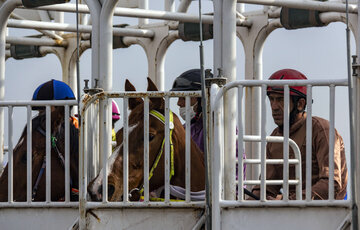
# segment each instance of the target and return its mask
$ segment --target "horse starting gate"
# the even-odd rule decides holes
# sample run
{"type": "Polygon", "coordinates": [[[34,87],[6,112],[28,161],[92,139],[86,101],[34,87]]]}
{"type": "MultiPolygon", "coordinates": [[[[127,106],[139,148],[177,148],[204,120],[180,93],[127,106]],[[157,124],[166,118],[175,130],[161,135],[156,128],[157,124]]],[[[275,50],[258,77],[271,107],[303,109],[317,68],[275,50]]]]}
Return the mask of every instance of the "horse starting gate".
{"type": "MultiPolygon", "coordinates": [[[[140,44],[147,53],[149,78],[153,80],[160,90],[164,90],[164,58],[167,48],[177,39],[187,40],[185,26],[198,23],[199,17],[184,13],[192,1],[182,0],[178,7],[178,12],[174,12],[174,1],[165,0],[165,11],[148,10],[148,0],[140,0],[137,4],[122,0],[118,6],[116,1],[86,1],[86,5],[63,4],[39,6],[25,0],[8,0],[0,4],[0,83],[5,81],[5,59],[17,56],[15,44],[27,45],[32,44],[38,55],[50,52],[57,53],[62,64],[63,78],[74,90],[79,92],[79,86],[75,79],[76,62],[75,53],[79,55],[91,46],[92,85],[81,98],[78,110],[81,115],[79,157],[79,201],[69,201],[70,172],[68,160],[65,166],[65,202],[51,202],[51,170],[46,172],[46,199],[43,203],[31,201],[32,183],[31,161],[27,161],[27,175],[26,202],[17,202],[13,197],[13,150],[13,107],[27,107],[27,131],[31,135],[31,106],[38,105],[46,106],[46,157],[50,159],[50,106],[65,106],[65,118],[70,115],[70,106],[78,105],[76,101],[45,101],[41,102],[21,101],[5,101],[4,86],[0,87],[0,147],[1,172],[4,147],[4,133],[8,136],[8,200],[0,203],[0,229],[7,229],[121,229],[200,229],[204,224],[210,229],[305,229],[358,229],[358,215],[357,211],[359,182],[356,176],[360,167],[357,156],[360,151],[359,80],[360,65],[354,59],[352,76],[340,77],[336,80],[274,81],[262,80],[262,49],[269,34],[277,28],[299,28],[324,25],[333,22],[340,21],[348,23],[358,43],[358,8],[356,4],[346,4],[341,1],[326,2],[308,1],[280,1],[243,0],[233,1],[213,0],[214,15],[203,15],[202,23],[213,25],[210,37],[214,39],[214,76],[207,90],[207,104],[206,125],[207,129],[206,184],[206,200],[192,201],[190,187],[190,132],[189,119],[186,126],[186,151],[184,201],[174,201],[170,199],[174,186],[170,183],[171,158],[170,141],[172,98],[186,97],[187,117],[189,118],[190,97],[201,97],[200,92],[116,92],[112,90],[112,49],[117,46],[124,48],[133,44],[140,44]],[[267,123],[266,88],[273,85],[284,87],[284,107],[289,108],[289,86],[308,86],[307,102],[313,101],[312,91],[316,88],[329,88],[329,140],[335,136],[335,89],[344,87],[349,90],[350,136],[350,150],[348,155],[349,181],[347,200],[334,200],[334,172],[331,167],[335,159],[329,157],[329,199],[320,201],[311,200],[311,167],[302,168],[299,147],[289,137],[288,115],[284,116],[284,137],[268,136],[267,123]],[[128,116],[129,99],[142,98],[144,105],[144,181],[144,202],[129,202],[128,145],[131,140],[128,116]],[[164,201],[150,201],[149,179],[149,107],[151,98],[163,98],[165,103],[162,122],[164,126],[164,201]],[[112,152],[111,138],[110,99],[115,99],[122,103],[123,151],[124,166],[123,175],[123,201],[108,202],[108,191],[109,157],[112,152]],[[15,8],[25,11],[21,6],[32,7],[55,17],[57,23],[27,21],[21,12],[12,13],[15,8]],[[77,12],[91,15],[91,25],[81,24],[78,28],[64,23],[57,11],[66,12],[77,12]],[[236,81],[236,35],[243,42],[245,53],[245,80],[236,81]],[[47,38],[29,37],[19,39],[6,35],[6,27],[34,28],[41,31],[47,38]],[[304,17],[298,13],[293,21],[287,21],[282,15],[291,8],[300,9],[307,13],[313,12],[318,24],[298,24],[297,17],[304,17]],[[102,201],[90,201],[87,189],[88,182],[100,173],[102,177],[102,201]],[[281,164],[285,167],[282,180],[271,181],[259,176],[264,175],[267,164],[281,164]],[[284,143],[284,159],[266,159],[266,146],[268,142],[284,143]],[[125,28],[113,27],[113,16],[139,17],[139,25],[125,28]],[[284,199],[277,201],[266,200],[266,185],[282,185],[284,199]],[[247,200],[242,187],[252,188],[255,184],[261,187],[260,201],[247,200]],[[246,3],[266,5],[261,11],[245,12],[235,5],[246,3]],[[82,33],[78,48],[76,39],[51,30],[77,32],[82,33]],[[289,201],[288,196],[290,185],[296,185],[297,199],[289,201]],[[294,163],[296,170],[296,179],[289,179],[289,167],[294,163]],[[218,86],[215,81],[223,77],[229,80],[227,84],[218,86]],[[236,145],[239,152],[245,151],[246,158],[236,159],[236,145]],[[163,23],[148,23],[147,18],[167,20],[163,23]],[[306,180],[305,199],[302,199],[302,182],[306,180]],[[8,114],[7,132],[5,133],[5,110],[8,114]],[[289,147],[295,154],[295,159],[289,159],[289,147]],[[301,176],[305,169],[306,179],[301,176]],[[98,86],[95,79],[99,79],[98,86]]],[[[307,144],[311,135],[312,103],[307,103],[307,144]]],[[[65,136],[65,159],[69,157],[69,136],[65,136]]],[[[31,137],[27,144],[27,159],[31,159],[31,137]]],[[[330,140],[329,156],[333,154],[333,144],[330,140]]],[[[306,156],[311,156],[311,149],[307,149],[306,156]]],[[[350,61],[348,61],[348,71],[350,74],[350,61]]],[[[47,162],[47,170],[52,165],[47,162]]]]}

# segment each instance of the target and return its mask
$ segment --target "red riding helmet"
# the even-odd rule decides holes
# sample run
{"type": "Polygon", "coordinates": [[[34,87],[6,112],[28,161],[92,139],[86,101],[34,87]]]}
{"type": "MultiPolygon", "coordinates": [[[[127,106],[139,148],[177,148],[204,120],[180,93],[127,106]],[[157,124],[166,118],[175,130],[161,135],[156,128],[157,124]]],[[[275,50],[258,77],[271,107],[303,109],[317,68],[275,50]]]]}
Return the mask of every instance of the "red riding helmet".
{"type": "MultiPolygon", "coordinates": [[[[300,72],[296,70],[292,69],[283,69],[274,73],[270,76],[269,80],[307,80],[306,76],[300,72]]],[[[307,87],[305,86],[290,86],[289,88],[291,97],[292,96],[299,96],[305,98],[306,98],[307,92],[307,87]]],[[[267,95],[271,92],[281,93],[285,92],[282,86],[268,86],[267,91],[267,95]]]]}

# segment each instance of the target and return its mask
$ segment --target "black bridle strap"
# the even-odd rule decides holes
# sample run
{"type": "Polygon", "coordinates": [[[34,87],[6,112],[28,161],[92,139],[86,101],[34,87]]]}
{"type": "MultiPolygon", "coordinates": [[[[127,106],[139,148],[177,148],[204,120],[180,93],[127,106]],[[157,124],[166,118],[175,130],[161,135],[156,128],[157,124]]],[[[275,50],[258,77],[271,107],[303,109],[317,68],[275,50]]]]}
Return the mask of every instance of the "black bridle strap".
{"type": "MultiPolygon", "coordinates": [[[[34,200],[36,196],[37,191],[39,186],[40,180],[45,170],[46,166],[46,156],[45,154],[42,166],[40,170],[35,184],[33,189],[32,196],[32,200],[34,200]]],[[[65,169],[65,161],[63,156],[60,152],[56,144],[57,140],[56,137],[52,136],[51,137],[51,142],[52,148],[56,151],[58,159],[60,160],[60,162],[64,169],[65,169]]],[[[72,180],[70,176],[70,181],[71,193],[74,195],[78,195],[78,191],[76,188],[72,188],[72,180]]],[[[39,125],[36,130],[44,136],[46,136],[46,133],[39,125]]]]}

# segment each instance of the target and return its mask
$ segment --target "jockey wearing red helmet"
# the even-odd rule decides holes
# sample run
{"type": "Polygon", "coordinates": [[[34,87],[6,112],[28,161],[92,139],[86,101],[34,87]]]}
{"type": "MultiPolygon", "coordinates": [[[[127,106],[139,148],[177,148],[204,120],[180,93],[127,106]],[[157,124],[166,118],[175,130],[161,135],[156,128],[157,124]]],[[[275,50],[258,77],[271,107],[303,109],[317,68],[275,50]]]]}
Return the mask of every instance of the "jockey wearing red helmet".
{"type": "MultiPolygon", "coordinates": [[[[306,86],[289,86],[290,96],[291,96],[290,107],[290,126],[297,120],[297,116],[300,117],[304,112],[306,104],[306,100],[307,90],[306,86]]],[[[278,100],[283,100],[284,88],[281,86],[268,86],[267,90],[267,94],[269,98],[272,109],[273,118],[275,123],[282,129],[283,123],[283,104],[274,103],[278,100]]],[[[269,80],[307,80],[306,76],[300,72],[296,70],[290,69],[283,69],[274,73],[270,76],[269,80]]]]}
{"type": "MultiPolygon", "coordinates": [[[[330,126],[329,121],[313,115],[311,119],[312,124],[311,137],[311,161],[312,159],[311,170],[312,174],[310,178],[312,182],[311,193],[311,198],[325,200],[329,198],[329,152],[330,150],[329,135],[330,126]]],[[[291,100],[289,105],[290,117],[289,138],[295,141],[301,153],[301,165],[309,167],[306,162],[307,132],[307,114],[305,111],[307,90],[306,92],[306,86],[289,86],[291,100]]],[[[335,130],[334,146],[335,146],[333,155],[334,157],[334,198],[338,200],[345,199],[348,175],[346,163],[344,143],[340,134],[335,130]]],[[[282,86],[269,86],[267,89],[267,94],[271,105],[273,120],[279,126],[272,131],[271,136],[284,136],[283,126],[284,108],[284,90],[282,86]]],[[[270,76],[269,80],[306,80],[305,75],[293,69],[284,69],[276,72],[270,76]]],[[[269,159],[281,159],[284,157],[283,152],[283,143],[273,143],[269,142],[266,146],[266,157],[269,159]]],[[[278,180],[283,178],[283,165],[270,164],[266,166],[266,180],[278,180]]],[[[276,199],[278,200],[283,199],[282,189],[282,185],[268,185],[266,188],[266,199],[271,200],[276,199]]],[[[289,186],[288,195],[288,199],[297,199],[296,195],[295,186],[289,186]]],[[[295,167],[289,167],[289,179],[295,179],[295,167]]],[[[305,198],[306,179],[302,181],[302,193],[303,197],[299,197],[301,200],[305,198]]],[[[260,194],[260,186],[256,185],[253,189],[253,193],[258,197],[260,194]]],[[[302,178],[306,178],[306,171],[304,167],[302,171],[302,178]]],[[[290,149],[288,157],[293,158],[294,154],[290,149]]]]}

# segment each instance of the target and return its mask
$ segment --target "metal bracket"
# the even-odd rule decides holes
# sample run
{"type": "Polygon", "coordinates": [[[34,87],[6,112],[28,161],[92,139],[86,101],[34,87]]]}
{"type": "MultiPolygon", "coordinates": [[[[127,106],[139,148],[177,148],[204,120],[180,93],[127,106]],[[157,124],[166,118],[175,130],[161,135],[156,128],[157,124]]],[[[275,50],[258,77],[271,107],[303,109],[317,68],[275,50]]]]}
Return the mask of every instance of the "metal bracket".
{"type": "Polygon", "coordinates": [[[216,84],[220,87],[224,86],[226,84],[227,78],[223,77],[222,73],[222,69],[220,67],[218,70],[218,75],[217,77],[213,77],[205,78],[205,84],[207,88],[210,88],[212,84],[216,84]]]}
{"type": "Polygon", "coordinates": [[[357,70],[359,69],[360,65],[357,61],[357,55],[352,55],[352,70],[353,72],[352,76],[360,77],[358,72],[357,70]]]}
{"type": "Polygon", "coordinates": [[[95,87],[93,88],[89,88],[88,83],[89,85],[89,80],[87,79],[84,80],[85,84],[84,89],[83,88],[84,93],[91,95],[93,95],[97,93],[105,91],[101,88],[98,88],[98,79],[95,79],[95,87]]]}

